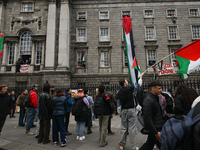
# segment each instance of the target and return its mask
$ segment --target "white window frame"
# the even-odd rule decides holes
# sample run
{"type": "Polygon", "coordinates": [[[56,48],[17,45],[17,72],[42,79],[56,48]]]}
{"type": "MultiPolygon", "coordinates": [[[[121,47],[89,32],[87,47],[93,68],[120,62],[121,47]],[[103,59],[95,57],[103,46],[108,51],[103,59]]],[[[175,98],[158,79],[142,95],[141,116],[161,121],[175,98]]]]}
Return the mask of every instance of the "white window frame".
{"type": "Polygon", "coordinates": [[[156,40],[156,30],[155,26],[145,26],[145,40],[148,41],[152,41],[156,40]],[[147,28],[153,28],[153,32],[154,36],[153,34],[153,39],[147,39],[147,28]]]}
{"type": "Polygon", "coordinates": [[[109,11],[107,10],[108,11],[104,10],[106,11],[99,11],[99,20],[109,20],[109,11]],[[101,13],[107,13],[108,14],[108,18],[101,18],[101,13]]]}
{"type": "Polygon", "coordinates": [[[104,50],[104,51],[100,51],[100,66],[101,68],[104,68],[104,67],[107,68],[107,67],[110,67],[110,51],[107,50],[107,51],[104,50]],[[107,58],[108,60],[102,59],[105,58],[105,55],[103,56],[103,52],[104,54],[109,54],[107,55],[109,57],[107,58]],[[106,61],[109,64],[107,66],[105,66],[106,61]],[[103,56],[103,57],[102,57],[103,56]],[[103,64],[104,63],[104,64],[103,64]]]}
{"type": "MultiPolygon", "coordinates": [[[[84,67],[78,65],[79,62],[83,60],[81,60],[82,55],[82,51],[77,51],[76,54],[76,67],[79,68],[84,68],[84,67]],[[80,59],[79,61],[79,57],[80,55],[80,59]]],[[[86,50],[83,50],[85,59],[85,68],[85,70],[87,66],[86,65],[87,60],[86,59],[86,54],[87,56],[86,50]]]]}
{"type": "Polygon", "coordinates": [[[154,18],[154,9],[145,9],[144,11],[143,9],[144,17],[145,18],[154,18]],[[152,16],[146,16],[146,11],[152,11],[152,16]]]}
{"type": "Polygon", "coordinates": [[[77,18],[75,19],[80,20],[87,20],[87,11],[78,11],[77,14],[77,18]],[[79,19],[79,13],[85,13],[85,19],[79,19]]]}
{"type": "Polygon", "coordinates": [[[171,25],[173,26],[168,26],[168,40],[180,40],[179,34],[179,30],[178,25],[171,25]],[[177,38],[175,39],[170,39],[170,31],[169,33],[170,27],[176,27],[177,29],[177,38]]]}
{"type": "Polygon", "coordinates": [[[110,27],[100,27],[99,30],[99,42],[110,42],[110,27]],[[101,29],[108,29],[108,40],[101,40],[101,29]]]}
{"type": "Polygon", "coordinates": [[[42,52],[43,46],[43,42],[36,42],[36,48],[35,59],[35,63],[36,65],[40,65],[42,61],[42,52]],[[39,58],[38,60],[38,56],[39,54],[39,58]],[[41,45],[40,46],[40,44],[41,44],[41,45]],[[38,64],[38,62],[39,62],[39,63],[38,64]]]}
{"type": "Polygon", "coordinates": [[[87,42],[87,28],[76,28],[76,42],[81,42],[79,43],[87,42]],[[78,33],[79,30],[83,30],[81,29],[85,29],[85,41],[79,41],[78,38],[79,38],[78,33]]]}
{"type": "Polygon", "coordinates": [[[189,10],[188,8],[189,16],[190,17],[200,17],[200,15],[199,8],[190,8],[189,10]],[[197,10],[197,16],[191,16],[191,12],[190,11],[192,10],[197,10]]]}
{"type": "Polygon", "coordinates": [[[200,39],[200,25],[191,25],[191,27],[192,39],[196,39],[194,40],[199,39],[200,39]],[[193,27],[198,27],[199,29],[199,38],[194,38],[193,27]]]}
{"type": "Polygon", "coordinates": [[[154,64],[149,65],[149,61],[155,61],[156,64],[157,60],[157,51],[155,50],[147,50],[147,66],[150,66],[154,64]],[[155,51],[155,59],[149,59],[149,52],[151,51],[155,51]]]}
{"type": "Polygon", "coordinates": [[[175,12],[174,16],[177,17],[177,9],[166,9],[166,16],[167,18],[171,18],[171,16],[168,16],[168,11],[170,11],[174,10],[175,12]]]}
{"type": "Polygon", "coordinates": [[[13,65],[15,62],[14,62],[14,57],[15,57],[15,45],[16,45],[16,43],[13,43],[11,42],[11,43],[9,43],[9,52],[8,52],[8,65],[13,65]],[[10,63],[10,59],[12,63],[10,63]],[[11,51],[13,52],[11,53],[11,51]],[[13,54],[11,55],[11,54],[13,54]]]}
{"type": "Polygon", "coordinates": [[[34,12],[34,6],[35,8],[34,3],[33,1],[32,1],[22,1],[21,4],[21,12],[34,12]],[[24,8],[24,4],[29,4],[27,3],[32,3],[32,10],[30,11],[25,11],[24,8]]]}
{"type": "Polygon", "coordinates": [[[129,11],[130,13],[130,18],[132,18],[132,11],[131,10],[122,10],[121,13],[121,19],[123,19],[123,12],[128,12],[129,11]]]}

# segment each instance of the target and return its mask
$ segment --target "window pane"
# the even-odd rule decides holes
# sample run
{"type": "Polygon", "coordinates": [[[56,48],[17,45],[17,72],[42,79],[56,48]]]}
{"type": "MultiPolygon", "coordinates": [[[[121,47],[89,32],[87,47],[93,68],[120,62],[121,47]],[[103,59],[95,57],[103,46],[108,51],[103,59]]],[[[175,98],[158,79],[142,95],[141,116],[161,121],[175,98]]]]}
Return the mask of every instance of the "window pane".
{"type": "Polygon", "coordinates": [[[14,64],[14,57],[15,47],[15,43],[10,43],[9,48],[9,53],[8,60],[8,64],[14,64]]]}
{"type": "Polygon", "coordinates": [[[86,63],[85,56],[85,51],[81,52],[77,52],[77,66],[80,67],[85,68],[86,66],[85,67],[86,63]]]}
{"type": "Polygon", "coordinates": [[[103,52],[101,52],[101,67],[108,67],[109,65],[109,52],[107,51],[103,52]]]}
{"type": "Polygon", "coordinates": [[[198,9],[190,9],[190,16],[198,16],[198,9]]]}
{"type": "Polygon", "coordinates": [[[108,12],[100,12],[100,19],[108,19],[108,12]]]}
{"type": "Polygon", "coordinates": [[[193,26],[192,28],[193,38],[195,39],[199,39],[200,37],[200,31],[199,33],[200,27],[198,26],[193,26]]]}
{"type": "Polygon", "coordinates": [[[78,42],[85,42],[86,40],[86,29],[78,29],[78,42]]]}
{"type": "Polygon", "coordinates": [[[42,42],[37,42],[36,47],[36,64],[41,64],[42,56],[42,42]]]}
{"type": "Polygon", "coordinates": [[[122,13],[122,17],[128,16],[129,18],[130,16],[130,11],[123,11],[122,13]]]}
{"type": "Polygon", "coordinates": [[[109,41],[108,28],[101,28],[100,39],[100,41],[109,41]]]}
{"type": "MultiPolygon", "coordinates": [[[[176,64],[177,60],[176,56],[173,54],[171,55],[172,59],[173,66],[174,66],[178,65],[176,64]]],[[[173,53],[177,50],[173,50],[171,52],[173,53]]]]}
{"type": "Polygon", "coordinates": [[[125,49],[124,54],[124,62],[125,66],[128,66],[127,56],[126,51],[125,49]]]}
{"type": "Polygon", "coordinates": [[[33,3],[23,3],[23,11],[33,11],[33,3]]]}
{"type": "Polygon", "coordinates": [[[153,17],[153,10],[145,10],[145,17],[153,17]]]}
{"type": "Polygon", "coordinates": [[[146,30],[146,39],[149,40],[153,40],[154,38],[154,28],[152,27],[147,27],[146,30]]]}
{"type": "Polygon", "coordinates": [[[170,17],[172,16],[172,13],[175,17],[175,10],[167,10],[167,16],[170,17]]]}
{"type": "Polygon", "coordinates": [[[20,55],[31,55],[32,51],[32,40],[31,33],[30,32],[27,32],[23,33],[20,37],[20,55]]]}
{"type": "Polygon", "coordinates": [[[173,27],[169,27],[169,33],[170,39],[177,39],[177,27],[175,26],[173,27]]]}
{"type": "Polygon", "coordinates": [[[156,51],[148,51],[148,56],[149,66],[154,65],[156,62],[156,51]]]}
{"type": "Polygon", "coordinates": [[[78,19],[86,19],[86,12],[79,12],[78,15],[78,19]]]}

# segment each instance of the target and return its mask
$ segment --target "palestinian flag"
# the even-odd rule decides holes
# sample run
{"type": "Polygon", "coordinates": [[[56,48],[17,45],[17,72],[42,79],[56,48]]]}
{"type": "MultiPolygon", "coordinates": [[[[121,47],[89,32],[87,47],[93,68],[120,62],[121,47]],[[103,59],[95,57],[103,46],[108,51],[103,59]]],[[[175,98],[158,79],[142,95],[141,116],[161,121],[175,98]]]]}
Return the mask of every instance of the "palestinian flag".
{"type": "Polygon", "coordinates": [[[139,65],[135,56],[135,53],[133,40],[132,27],[131,18],[126,16],[126,17],[123,18],[123,24],[125,39],[126,50],[128,65],[130,78],[131,84],[132,86],[136,84],[137,82],[138,84],[138,80],[140,76],[141,72],[139,65]]]}
{"type": "Polygon", "coordinates": [[[156,69],[153,65],[154,75],[154,80],[156,80],[156,69]]]}
{"type": "Polygon", "coordinates": [[[174,53],[177,59],[179,67],[179,71],[178,72],[179,74],[183,74],[185,76],[184,74],[189,74],[199,68],[200,64],[200,39],[196,41],[174,52],[174,53]]]}
{"type": "Polygon", "coordinates": [[[158,66],[159,70],[162,70],[163,62],[163,61],[162,59],[159,63],[158,61],[158,66]]]}
{"type": "Polygon", "coordinates": [[[172,22],[175,23],[176,23],[175,16],[172,14],[171,13],[172,18],[172,22]]]}
{"type": "Polygon", "coordinates": [[[4,38],[4,34],[0,34],[0,59],[2,57],[3,51],[3,44],[4,38]]]}

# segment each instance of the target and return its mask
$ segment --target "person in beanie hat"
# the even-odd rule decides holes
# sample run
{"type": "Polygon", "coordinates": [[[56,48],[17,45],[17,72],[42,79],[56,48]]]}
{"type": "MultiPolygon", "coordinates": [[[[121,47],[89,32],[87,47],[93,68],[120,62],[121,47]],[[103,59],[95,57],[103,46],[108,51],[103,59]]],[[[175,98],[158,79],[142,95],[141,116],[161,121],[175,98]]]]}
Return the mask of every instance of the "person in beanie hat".
{"type": "Polygon", "coordinates": [[[57,145],[59,141],[58,132],[60,132],[61,142],[61,147],[67,146],[66,145],[66,143],[67,141],[65,137],[65,118],[68,107],[67,106],[67,100],[64,94],[63,94],[61,89],[58,89],[54,98],[53,99],[52,105],[53,109],[53,129],[52,127],[53,138],[54,146],[56,146],[57,145]]]}
{"type": "Polygon", "coordinates": [[[40,95],[39,100],[39,112],[40,126],[38,140],[38,144],[42,142],[44,143],[42,144],[46,144],[52,141],[52,140],[49,139],[50,127],[50,120],[52,117],[52,102],[51,98],[49,94],[50,89],[50,85],[47,80],[43,87],[43,93],[40,95]]]}

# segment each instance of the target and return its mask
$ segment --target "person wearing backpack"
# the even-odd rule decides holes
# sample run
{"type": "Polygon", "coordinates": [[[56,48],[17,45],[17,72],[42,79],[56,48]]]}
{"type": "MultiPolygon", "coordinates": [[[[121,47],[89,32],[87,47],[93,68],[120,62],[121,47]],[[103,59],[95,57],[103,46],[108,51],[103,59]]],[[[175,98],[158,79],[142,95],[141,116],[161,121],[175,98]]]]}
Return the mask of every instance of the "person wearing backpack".
{"type": "Polygon", "coordinates": [[[155,144],[156,144],[159,149],[160,149],[161,145],[160,135],[162,128],[162,127],[165,122],[162,109],[159,103],[159,95],[161,94],[162,88],[161,89],[162,84],[156,81],[152,81],[149,85],[150,92],[143,102],[143,108],[142,113],[145,125],[145,126],[150,132],[148,133],[148,137],[146,143],[144,143],[140,149],[141,150],[148,150],[153,149],[155,144]]]}
{"type": "Polygon", "coordinates": [[[28,90],[26,89],[24,89],[23,93],[20,95],[19,96],[17,99],[17,103],[16,101],[18,107],[19,105],[20,108],[19,121],[18,125],[22,127],[26,126],[25,125],[24,121],[24,117],[26,112],[26,110],[23,104],[24,100],[26,97],[28,93],[28,90]]]}
{"type": "Polygon", "coordinates": [[[108,143],[106,142],[106,138],[108,123],[109,117],[113,112],[109,96],[106,94],[104,94],[105,90],[105,86],[103,85],[99,85],[99,93],[96,97],[96,99],[94,105],[94,114],[98,116],[99,120],[99,130],[100,134],[99,141],[99,147],[103,147],[107,145],[108,143]]]}
{"type": "Polygon", "coordinates": [[[30,131],[31,128],[33,124],[34,119],[36,114],[36,110],[38,102],[37,93],[36,93],[38,89],[38,85],[37,84],[33,84],[35,85],[32,85],[32,90],[30,92],[30,97],[28,94],[27,101],[30,101],[30,103],[28,107],[27,106],[28,112],[28,114],[26,128],[26,134],[29,135],[34,135],[34,133],[30,131]]]}
{"type": "Polygon", "coordinates": [[[66,145],[67,141],[65,135],[65,118],[68,107],[67,104],[67,100],[64,94],[63,94],[61,89],[58,89],[54,98],[53,99],[52,105],[53,109],[53,125],[52,130],[54,146],[56,146],[57,145],[59,141],[58,132],[60,132],[61,143],[61,147],[67,146],[66,145]]]}
{"type": "Polygon", "coordinates": [[[74,103],[72,112],[74,112],[74,109],[77,109],[77,112],[75,116],[76,126],[76,132],[77,136],[76,139],[79,140],[84,140],[85,138],[83,131],[84,131],[86,121],[90,120],[89,119],[89,107],[88,109],[89,103],[87,99],[84,94],[84,90],[83,89],[79,89],[77,95],[74,100],[75,100],[74,103]]]}

